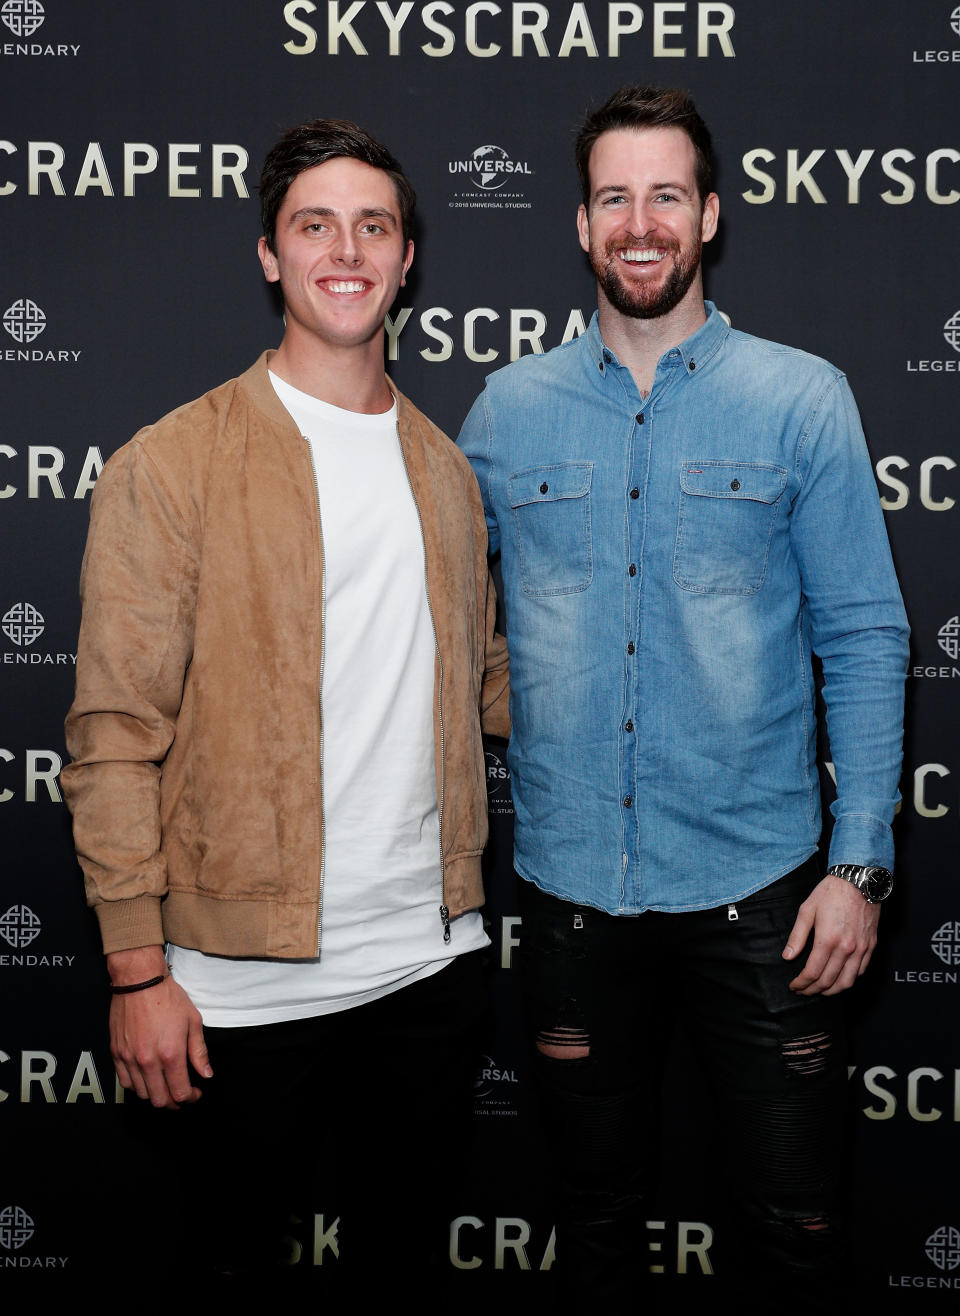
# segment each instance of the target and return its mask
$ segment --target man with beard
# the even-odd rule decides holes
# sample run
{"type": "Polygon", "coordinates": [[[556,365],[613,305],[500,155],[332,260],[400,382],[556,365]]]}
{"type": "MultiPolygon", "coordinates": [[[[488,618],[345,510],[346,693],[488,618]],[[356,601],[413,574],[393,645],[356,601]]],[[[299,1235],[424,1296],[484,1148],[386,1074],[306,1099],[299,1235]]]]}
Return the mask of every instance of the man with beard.
{"type": "Polygon", "coordinates": [[[679,1011],[708,1076],[729,1162],[728,1179],[749,1252],[750,1298],[776,1301],[778,1311],[833,1311],[841,1301],[845,1270],[840,1197],[845,1064],[842,994],[866,968],[875,944],[880,903],[892,888],[892,824],[900,765],[907,628],[857,410],[843,375],[821,359],[735,331],[702,295],[701,248],[718,230],[709,133],[688,96],[675,90],[625,87],[586,120],[575,149],[583,190],[577,231],[597,278],[598,310],[584,336],[543,356],[529,356],[490,376],[459,437],[481,482],[492,552],[500,551],[512,670],[510,753],[527,1003],[557,1192],[557,1260],[571,1308],[631,1309],[645,1264],[644,1225],[651,1207],[658,1099],[667,1020],[679,1011]],[[816,862],[821,827],[812,654],[821,660],[837,791],[827,873],[816,862]]]}

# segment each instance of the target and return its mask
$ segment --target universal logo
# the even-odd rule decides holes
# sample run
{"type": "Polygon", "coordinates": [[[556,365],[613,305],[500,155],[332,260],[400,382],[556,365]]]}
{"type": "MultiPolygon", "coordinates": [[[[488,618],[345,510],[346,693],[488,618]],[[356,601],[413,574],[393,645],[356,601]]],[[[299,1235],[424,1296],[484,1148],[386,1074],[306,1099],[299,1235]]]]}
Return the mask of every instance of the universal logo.
{"type": "Polygon", "coordinates": [[[34,37],[45,21],[45,11],[39,0],[5,0],[0,7],[0,19],[17,40],[0,44],[0,52],[4,55],[25,56],[76,56],[80,48],[78,44],[49,44],[38,40],[30,42],[29,38],[34,37]]]}
{"type": "MultiPolygon", "coordinates": [[[[960,49],[955,48],[950,50],[913,50],[913,62],[918,64],[951,63],[960,63],[960,49]]],[[[956,35],[960,37],[960,5],[950,13],[949,26],[956,35]]]]}
{"type": "Polygon", "coordinates": [[[508,767],[498,754],[488,750],[485,754],[488,806],[488,813],[500,815],[512,815],[514,811],[510,787],[510,775],[508,767]]]}
{"type": "Polygon", "coordinates": [[[72,968],[76,955],[52,954],[40,954],[26,950],[41,933],[41,921],[34,912],[25,905],[13,905],[0,916],[0,937],[13,949],[12,953],[0,952],[0,968],[72,968]]]}
{"type": "Polygon", "coordinates": [[[960,1290],[960,1277],[952,1274],[960,1265],[960,1229],[945,1225],[938,1228],[926,1239],[924,1250],[929,1261],[942,1273],[938,1276],[929,1275],[921,1276],[914,1275],[888,1276],[889,1287],[960,1290]]]}
{"type": "Polygon", "coordinates": [[[81,354],[81,349],[53,348],[46,349],[31,346],[44,332],[47,326],[46,315],[40,306],[30,298],[21,297],[8,306],[2,316],[3,327],[14,342],[19,346],[15,348],[0,348],[0,361],[11,362],[56,362],[77,363],[81,354]]]}
{"type": "MultiPolygon", "coordinates": [[[[15,603],[3,614],[0,625],[3,634],[20,650],[26,649],[38,640],[45,630],[44,617],[32,603],[24,601],[15,603]]],[[[47,651],[33,650],[29,652],[6,651],[0,657],[0,661],[5,665],[30,666],[75,666],[76,658],[75,653],[56,653],[47,651]]]]}
{"type": "Polygon", "coordinates": [[[485,1056],[474,1080],[474,1110],[477,1115],[517,1117],[518,1111],[513,1094],[519,1081],[515,1070],[500,1067],[490,1056],[485,1056]]]}
{"type": "MultiPolygon", "coordinates": [[[[17,1254],[33,1238],[36,1231],[33,1219],[22,1207],[12,1205],[0,1210],[0,1247],[7,1253],[17,1254]]],[[[0,1256],[0,1269],[63,1269],[68,1261],[68,1257],[46,1256],[32,1256],[20,1254],[0,1256]]]]}
{"type": "Polygon", "coordinates": [[[960,374],[960,309],[949,317],[944,324],[942,331],[944,340],[958,353],[958,357],[942,360],[930,359],[908,360],[906,368],[908,373],[949,373],[960,374]]]}
{"type": "Polygon", "coordinates": [[[519,182],[533,173],[527,161],[514,160],[503,147],[495,144],[477,146],[469,157],[448,161],[448,172],[471,183],[474,191],[455,192],[449,204],[450,208],[473,209],[528,210],[532,208],[522,191],[513,190],[519,182]],[[504,190],[506,184],[512,185],[504,190]]]}
{"type": "Polygon", "coordinates": [[[894,980],[899,983],[926,983],[938,985],[956,985],[958,981],[958,969],[960,969],[960,921],[947,921],[932,934],[930,948],[933,953],[947,968],[943,970],[895,970],[894,980]]]}

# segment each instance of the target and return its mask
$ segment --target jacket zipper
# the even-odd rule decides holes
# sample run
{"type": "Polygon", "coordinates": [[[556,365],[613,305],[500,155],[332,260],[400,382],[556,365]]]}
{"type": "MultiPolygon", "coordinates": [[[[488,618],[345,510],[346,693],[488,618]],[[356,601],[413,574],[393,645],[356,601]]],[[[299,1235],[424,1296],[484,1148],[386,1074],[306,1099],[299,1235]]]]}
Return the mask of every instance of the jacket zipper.
{"type": "Polygon", "coordinates": [[[438,837],[439,841],[442,900],[439,910],[444,944],[449,944],[451,937],[449,908],[446,903],[443,842],[442,835],[445,783],[445,738],[442,709],[443,667],[429,585],[427,569],[427,550],[422,517],[407,464],[402,442],[398,415],[396,430],[401,459],[418,520],[424,557],[424,582],[429,614],[433,631],[439,675],[439,681],[437,694],[440,737],[440,756],[441,768],[438,807],[438,837]]]}
{"type": "Polygon", "coordinates": [[[320,635],[321,641],[319,674],[317,686],[317,714],[319,721],[319,738],[317,771],[320,790],[320,823],[321,835],[320,880],[317,901],[317,956],[320,954],[323,914],[323,896],[325,871],[326,832],[323,799],[323,737],[322,694],[325,659],[325,629],[324,624],[325,602],[325,581],[326,567],[323,543],[323,528],[319,484],[310,440],[303,436],[313,477],[316,499],[321,558],[320,617],[320,635]]]}

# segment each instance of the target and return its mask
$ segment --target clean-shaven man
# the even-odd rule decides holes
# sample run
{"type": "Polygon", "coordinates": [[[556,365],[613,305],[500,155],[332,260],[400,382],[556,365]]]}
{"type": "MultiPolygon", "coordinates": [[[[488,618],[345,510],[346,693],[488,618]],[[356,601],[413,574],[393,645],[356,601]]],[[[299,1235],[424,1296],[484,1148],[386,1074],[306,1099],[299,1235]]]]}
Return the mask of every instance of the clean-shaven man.
{"type": "Polygon", "coordinates": [[[83,617],[64,780],[89,898],[99,918],[112,990],[110,1041],[121,1084],[158,1108],[185,1108],[167,1121],[173,1141],[195,1133],[199,1167],[172,1209],[200,1215],[196,1246],[227,1273],[255,1266],[275,1227],[268,1214],[311,1199],[302,1178],[334,1172],[344,1257],[377,1256],[382,1281],[442,1250],[446,1185],[464,1153],[460,1119],[469,1086],[471,1035],[484,1009],[480,860],[487,833],[481,721],[506,732],[506,650],[494,624],[482,506],[468,461],[385,377],[383,322],[413,260],[414,193],[392,154],[349,121],[316,120],[290,130],[268,154],[261,179],[263,275],[283,290],[284,340],[243,374],[143,430],[109,461],[97,485],[83,573],[83,617]]]}

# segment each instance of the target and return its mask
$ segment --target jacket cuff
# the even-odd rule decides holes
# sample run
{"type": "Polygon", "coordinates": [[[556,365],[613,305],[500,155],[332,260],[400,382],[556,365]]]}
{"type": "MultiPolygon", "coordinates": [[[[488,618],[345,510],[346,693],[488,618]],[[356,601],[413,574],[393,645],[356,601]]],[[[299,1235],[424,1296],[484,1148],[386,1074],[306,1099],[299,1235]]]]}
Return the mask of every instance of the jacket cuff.
{"type": "Polygon", "coordinates": [[[160,898],[145,895],[125,900],[103,902],[94,907],[100,926],[104,954],[156,944],[162,945],[165,940],[162,923],[160,898]]]}

